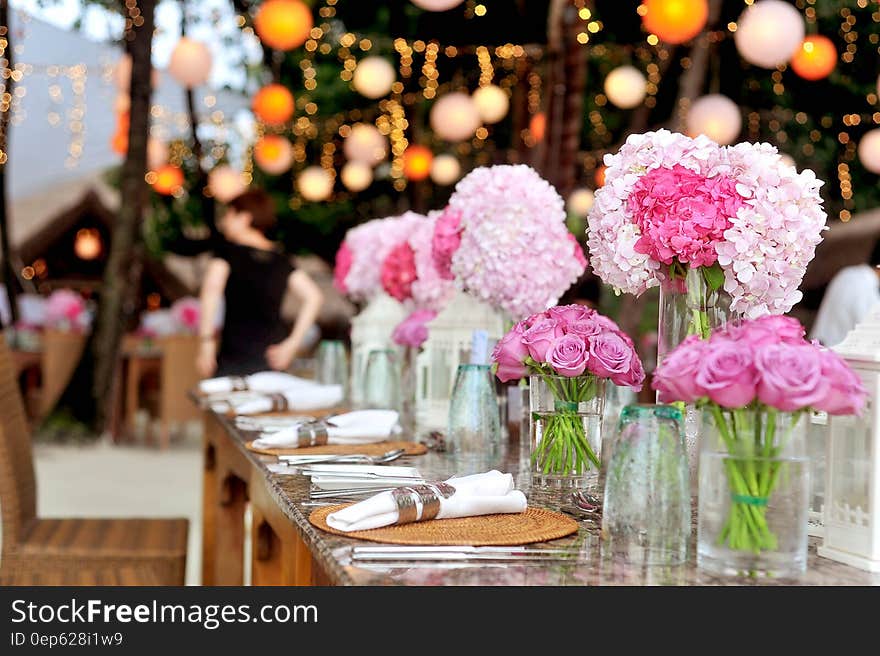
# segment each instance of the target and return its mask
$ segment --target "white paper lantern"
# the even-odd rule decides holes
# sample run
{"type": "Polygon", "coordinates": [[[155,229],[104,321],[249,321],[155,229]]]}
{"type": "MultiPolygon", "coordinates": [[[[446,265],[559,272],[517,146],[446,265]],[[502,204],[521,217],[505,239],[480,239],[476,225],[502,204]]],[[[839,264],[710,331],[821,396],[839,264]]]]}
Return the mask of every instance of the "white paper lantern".
{"type": "Polygon", "coordinates": [[[464,0],[412,0],[412,3],[416,6],[428,11],[440,12],[449,10],[461,4],[464,0]]]}
{"type": "Polygon", "coordinates": [[[796,162],[794,158],[790,155],[786,153],[782,153],[780,156],[781,161],[784,165],[794,167],[796,168],[796,162]]]}
{"type": "Polygon", "coordinates": [[[461,141],[471,138],[480,126],[481,120],[476,104],[468,94],[460,92],[452,92],[438,99],[431,108],[429,118],[431,127],[437,136],[443,139],[454,142],[461,141]]]}
{"type": "Polygon", "coordinates": [[[246,185],[241,172],[228,165],[221,165],[214,168],[210,173],[208,179],[208,187],[214,197],[222,203],[226,203],[245,191],[246,185]]]}
{"type": "Polygon", "coordinates": [[[125,93],[119,93],[114,100],[113,108],[115,113],[120,114],[130,111],[130,96],[125,93]]]}
{"type": "Polygon", "coordinates": [[[377,56],[370,56],[363,59],[358,63],[354,72],[352,82],[355,89],[367,98],[376,99],[388,94],[396,78],[395,70],[387,59],[377,56]]]}
{"type": "Polygon", "coordinates": [[[350,161],[343,166],[340,173],[340,177],[343,184],[346,188],[353,192],[359,192],[369,187],[373,180],[373,174],[371,166],[363,162],[354,161],[350,161]]]}
{"type": "Polygon", "coordinates": [[[733,143],[740,134],[742,122],[740,110],[734,102],[725,96],[718,94],[711,94],[696,99],[692,104],[686,119],[687,133],[693,137],[703,134],[721,145],[727,145],[733,143]]]}
{"type": "Polygon", "coordinates": [[[310,166],[303,170],[297,178],[297,188],[302,196],[307,200],[315,202],[325,200],[331,195],[334,183],[333,177],[324,169],[319,166],[310,166]]]}
{"type": "Polygon", "coordinates": [[[374,125],[365,123],[357,123],[351,126],[351,131],[344,141],[343,146],[343,152],[349,161],[361,162],[373,166],[385,159],[388,151],[388,140],[374,125]]]}
{"type": "Polygon", "coordinates": [[[788,61],[802,43],[805,35],[805,25],[803,16],[793,5],[781,0],[760,0],[746,9],[739,18],[734,36],[736,47],[742,57],[751,64],[765,68],[772,69],[788,61]]]}
{"type": "Polygon", "coordinates": [[[569,212],[579,217],[586,217],[594,202],[594,192],[587,188],[580,188],[573,191],[568,198],[566,205],[569,212]]]}
{"type": "Polygon", "coordinates": [[[186,88],[192,88],[204,85],[210,75],[212,64],[212,58],[209,48],[203,43],[183,36],[175,46],[172,52],[168,67],[168,71],[173,78],[186,88]]]}
{"type": "Polygon", "coordinates": [[[874,173],[880,174],[880,127],[869,131],[862,137],[858,145],[858,156],[861,162],[866,169],[874,173]]]}
{"type": "Polygon", "coordinates": [[[450,185],[457,181],[461,175],[461,166],[458,160],[454,155],[448,154],[440,154],[433,159],[430,174],[432,180],[439,185],[450,185]]]}
{"type": "Polygon", "coordinates": [[[477,89],[473,94],[472,99],[483,122],[487,124],[493,124],[502,120],[508,113],[510,100],[507,93],[501,88],[495,85],[487,85],[477,89]]]}
{"type": "MultiPolygon", "coordinates": [[[[132,66],[131,56],[127,54],[123,54],[114,66],[113,75],[114,81],[119,91],[127,94],[129,92],[132,66]]],[[[153,88],[159,87],[160,75],[158,70],[153,68],[151,72],[151,83],[153,88]]]]}
{"type": "Polygon", "coordinates": [[[155,137],[149,137],[147,143],[147,165],[150,170],[155,170],[167,163],[169,158],[169,148],[167,142],[155,137]]]}
{"type": "Polygon", "coordinates": [[[604,90],[608,100],[621,109],[631,109],[641,104],[645,97],[647,81],[643,73],[631,65],[625,65],[614,69],[607,76],[604,83],[604,90]]]}

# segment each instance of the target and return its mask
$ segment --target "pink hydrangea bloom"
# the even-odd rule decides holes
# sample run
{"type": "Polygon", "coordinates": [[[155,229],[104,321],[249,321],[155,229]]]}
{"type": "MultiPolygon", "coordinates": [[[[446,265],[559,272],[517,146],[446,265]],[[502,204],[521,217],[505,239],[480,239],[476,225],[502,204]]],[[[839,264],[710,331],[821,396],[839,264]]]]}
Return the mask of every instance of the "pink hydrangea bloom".
{"type": "Polygon", "coordinates": [[[434,319],[437,313],[433,311],[424,309],[420,309],[413,312],[399,324],[395,328],[392,334],[392,339],[398,344],[414,348],[419,348],[427,339],[429,333],[427,323],[434,319]]]}
{"type": "Polygon", "coordinates": [[[391,296],[401,302],[408,300],[411,296],[413,282],[416,277],[415,255],[407,240],[393,247],[383,262],[380,275],[383,289],[391,296]]]}
{"type": "Polygon", "coordinates": [[[77,331],[83,330],[88,327],[89,321],[85,302],[81,295],[69,289],[59,289],[52,292],[46,301],[45,316],[46,325],[52,328],[77,331]]]}
{"type": "Polygon", "coordinates": [[[455,286],[452,279],[445,279],[436,267],[433,246],[436,224],[444,214],[436,211],[429,213],[427,221],[420,222],[409,237],[409,244],[414,253],[416,277],[412,284],[411,293],[412,300],[416,307],[440,312],[451,299],[455,291],[455,286]]]}
{"type": "Polygon", "coordinates": [[[337,290],[344,294],[348,294],[348,289],[346,285],[346,279],[350,271],[353,260],[353,255],[347,242],[343,241],[336,254],[334,272],[334,285],[337,290]]]}
{"type": "Polygon", "coordinates": [[[170,309],[171,315],[177,327],[184,332],[194,333],[198,332],[200,319],[200,303],[199,299],[192,297],[184,297],[174,302],[170,309]]]}
{"type": "Polygon", "coordinates": [[[454,276],[451,270],[452,262],[452,257],[461,244],[461,213],[448,207],[439,215],[436,221],[432,237],[432,252],[435,266],[441,278],[448,280],[453,280],[454,276]]]}
{"type": "Polygon", "coordinates": [[[584,271],[584,263],[575,256],[565,223],[564,201],[552,186],[526,165],[499,165],[475,169],[459,182],[450,200],[448,210],[461,213],[461,244],[452,256],[451,272],[464,289],[478,299],[507,313],[515,319],[540,311],[554,303],[584,271]]]}

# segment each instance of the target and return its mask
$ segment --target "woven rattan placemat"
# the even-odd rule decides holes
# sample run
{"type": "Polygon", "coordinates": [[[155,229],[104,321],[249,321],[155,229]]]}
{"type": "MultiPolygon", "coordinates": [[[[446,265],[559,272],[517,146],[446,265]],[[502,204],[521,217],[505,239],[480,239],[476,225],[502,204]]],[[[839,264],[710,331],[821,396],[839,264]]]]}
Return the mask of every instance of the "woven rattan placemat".
{"type": "Polygon", "coordinates": [[[267,455],[341,455],[353,454],[381,455],[391,450],[404,449],[406,455],[421,455],[427,452],[427,448],[424,444],[406,441],[385,441],[367,444],[353,445],[328,445],[309,447],[291,448],[262,449],[253,447],[253,442],[249,440],[246,444],[247,449],[256,453],[267,455]]]}
{"type": "Polygon", "coordinates": [[[328,515],[352,504],[342,504],[316,509],[310,514],[309,521],[318,528],[334,534],[376,542],[406,545],[452,545],[497,546],[520,545],[557,539],[577,532],[578,524],[575,520],[562,514],[544,509],[528,507],[523,513],[489,515],[454,519],[440,519],[352,532],[339,531],[328,526],[325,519],[328,515]]]}

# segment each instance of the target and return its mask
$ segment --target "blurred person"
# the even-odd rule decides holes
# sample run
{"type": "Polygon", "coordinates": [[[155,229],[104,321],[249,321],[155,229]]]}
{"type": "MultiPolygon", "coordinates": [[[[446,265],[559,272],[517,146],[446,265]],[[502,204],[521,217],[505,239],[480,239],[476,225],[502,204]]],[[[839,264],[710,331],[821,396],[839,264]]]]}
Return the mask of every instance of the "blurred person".
{"type": "Polygon", "coordinates": [[[225,214],[217,224],[221,235],[207,268],[201,289],[200,344],[196,365],[200,376],[242,376],[269,369],[284,371],[288,369],[314,325],[323,303],[323,296],[319,287],[304,271],[296,269],[278,244],[265,236],[275,227],[276,219],[272,198],[265,192],[253,188],[230,200],[225,214]],[[300,308],[292,329],[288,330],[281,315],[282,302],[288,289],[298,297],[300,308]],[[214,338],[213,319],[216,315],[222,298],[225,306],[223,325],[218,348],[214,338]]]}
{"type": "Polygon", "coordinates": [[[824,295],[809,337],[829,347],[839,344],[856,325],[862,321],[873,307],[880,302],[880,240],[877,241],[867,263],[846,267],[840,270],[832,279],[824,295]]]}

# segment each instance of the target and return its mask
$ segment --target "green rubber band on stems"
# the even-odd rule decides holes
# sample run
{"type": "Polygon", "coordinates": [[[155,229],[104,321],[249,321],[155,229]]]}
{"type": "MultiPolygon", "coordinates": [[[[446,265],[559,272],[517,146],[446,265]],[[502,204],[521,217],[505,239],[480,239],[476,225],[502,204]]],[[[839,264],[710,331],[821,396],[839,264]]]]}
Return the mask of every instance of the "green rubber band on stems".
{"type": "Polygon", "coordinates": [[[758,497],[749,495],[731,494],[732,501],[749,505],[761,507],[767,506],[769,501],[768,497],[758,497]]]}
{"type": "Polygon", "coordinates": [[[577,412],[579,406],[578,402],[563,401],[558,399],[554,401],[554,407],[555,411],[560,412],[577,412]]]}

